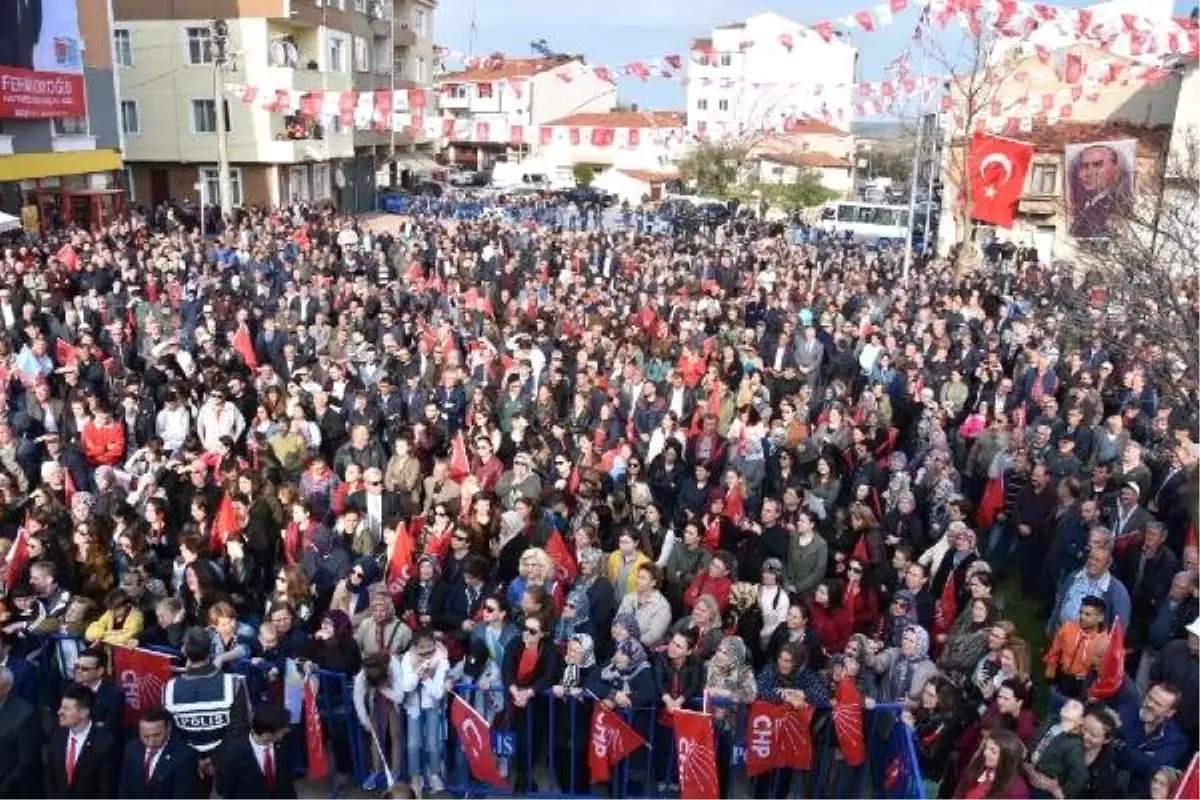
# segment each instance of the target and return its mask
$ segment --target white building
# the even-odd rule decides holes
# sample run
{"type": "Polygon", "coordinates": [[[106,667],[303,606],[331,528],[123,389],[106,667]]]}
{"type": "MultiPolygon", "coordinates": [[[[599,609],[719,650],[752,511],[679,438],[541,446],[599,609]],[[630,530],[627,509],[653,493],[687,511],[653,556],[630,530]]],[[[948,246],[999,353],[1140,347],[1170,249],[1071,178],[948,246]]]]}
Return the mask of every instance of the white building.
{"type": "Polygon", "coordinates": [[[688,138],[685,116],[680,112],[640,111],[635,108],[629,110],[605,112],[583,112],[548,122],[537,129],[531,146],[533,156],[552,174],[561,179],[569,179],[577,165],[588,165],[598,173],[616,170],[657,175],[673,175],[681,158],[688,152],[688,138]]]}
{"type": "Polygon", "coordinates": [[[551,121],[584,112],[607,112],[616,108],[617,86],[577,59],[561,58],[507,58],[486,62],[478,67],[441,76],[437,83],[443,122],[442,136],[447,160],[451,163],[478,168],[485,168],[501,157],[518,157],[529,152],[538,139],[540,127],[551,121]]]}
{"type": "Polygon", "coordinates": [[[856,48],[836,35],[828,42],[810,28],[778,14],[768,12],[713,29],[709,35],[693,40],[687,71],[687,111],[689,130],[696,136],[719,138],[742,135],[753,131],[782,129],[785,119],[804,116],[824,119],[846,130],[849,126],[858,55],[856,48]]]}

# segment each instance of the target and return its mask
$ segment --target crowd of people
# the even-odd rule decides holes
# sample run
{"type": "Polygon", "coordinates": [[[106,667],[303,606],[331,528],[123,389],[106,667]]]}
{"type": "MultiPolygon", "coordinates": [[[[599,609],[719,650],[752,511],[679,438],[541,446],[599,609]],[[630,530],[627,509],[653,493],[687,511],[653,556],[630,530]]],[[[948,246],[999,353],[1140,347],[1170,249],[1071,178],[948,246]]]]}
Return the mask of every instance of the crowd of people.
{"type": "MultiPolygon", "coordinates": [[[[354,698],[330,733],[334,765],[345,772],[349,737],[365,737],[378,789],[402,777],[425,794],[447,790],[447,695],[457,685],[494,729],[514,731],[516,746],[504,769],[518,793],[590,786],[585,739],[548,735],[550,706],[585,727],[595,705],[665,717],[697,699],[808,705],[827,723],[835,686],[849,677],[867,704],[901,706],[895,721],[911,728],[927,797],[1170,798],[1197,746],[1200,563],[1193,528],[1198,454],[1196,365],[1178,363],[1132,319],[1115,327],[1073,277],[1031,264],[1006,277],[924,260],[901,282],[901,254],[817,237],[797,245],[788,227],[743,216],[674,233],[411,216],[383,227],[315,208],[250,209],[207,240],[169,214],[133,215],[98,232],[72,230],[8,245],[0,258],[0,540],[6,548],[0,629],[0,797],[193,797],[295,796],[288,718],[270,685],[293,667],[348,675],[354,698]],[[186,664],[134,730],[122,725],[123,694],[107,664],[112,647],[171,648],[186,664]],[[236,697],[247,664],[268,676],[249,710],[236,697]],[[44,661],[70,679],[52,692],[44,661]]],[[[651,743],[639,791],[674,793],[669,727],[630,714],[651,743]]],[[[739,792],[731,767],[737,711],[715,710],[722,792],[739,792]]],[[[755,796],[793,796],[800,776],[755,785],[755,796]]]]}

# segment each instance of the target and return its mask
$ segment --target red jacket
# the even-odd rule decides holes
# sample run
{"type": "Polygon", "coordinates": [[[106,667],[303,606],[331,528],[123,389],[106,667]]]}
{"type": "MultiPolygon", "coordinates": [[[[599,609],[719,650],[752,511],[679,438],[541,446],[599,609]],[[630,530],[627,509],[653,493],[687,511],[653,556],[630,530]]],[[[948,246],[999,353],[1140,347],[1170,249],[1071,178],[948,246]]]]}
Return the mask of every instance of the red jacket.
{"type": "Polygon", "coordinates": [[[729,576],[714,579],[706,568],[695,576],[685,593],[683,601],[685,606],[689,609],[693,608],[701,595],[709,594],[714,597],[722,614],[726,613],[733,583],[729,576]]]}
{"type": "Polygon", "coordinates": [[[83,453],[88,466],[97,467],[102,465],[115,466],[123,462],[125,451],[125,431],[120,423],[113,421],[102,427],[90,421],[82,430],[82,441],[83,453]]]}

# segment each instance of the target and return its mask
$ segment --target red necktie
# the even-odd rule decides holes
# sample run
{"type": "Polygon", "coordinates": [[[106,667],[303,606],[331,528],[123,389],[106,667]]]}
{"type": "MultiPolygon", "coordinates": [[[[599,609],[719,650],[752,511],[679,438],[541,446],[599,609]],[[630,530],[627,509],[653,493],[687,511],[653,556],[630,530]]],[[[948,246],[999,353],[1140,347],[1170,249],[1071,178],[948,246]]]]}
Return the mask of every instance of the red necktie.
{"type": "Polygon", "coordinates": [[[263,766],[262,764],[265,785],[270,790],[275,789],[275,772],[273,760],[273,745],[267,745],[264,751],[263,766]]]}
{"type": "Polygon", "coordinates": [[[77,749],[76,740],[74,736],[69,734],[69,740],[66,763],[66,780],[68,786],[73,786],[77,756],[77,749]]]}
{"type": "Polygon", "coordinates": [[[151,780],[152,774],[152,766],[154,757],[157,751],[155,750],[147,749],[145,755],[143,767],[143,782],[144,786],[148,786],[151,780]]]}

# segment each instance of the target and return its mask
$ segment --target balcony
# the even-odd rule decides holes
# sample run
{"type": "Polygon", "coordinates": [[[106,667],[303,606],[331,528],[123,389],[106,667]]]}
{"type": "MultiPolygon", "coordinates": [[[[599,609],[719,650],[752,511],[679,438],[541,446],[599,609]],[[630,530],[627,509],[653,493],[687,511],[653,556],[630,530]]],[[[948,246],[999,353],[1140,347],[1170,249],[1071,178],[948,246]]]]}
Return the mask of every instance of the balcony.
{"type": "Polygon", "coordinates": [[[409,26],[408,22],[397,22],[394,27],[393,36],[395,47],[410,47],[417,44],[418,38],[416,34],[409,26]]]}

